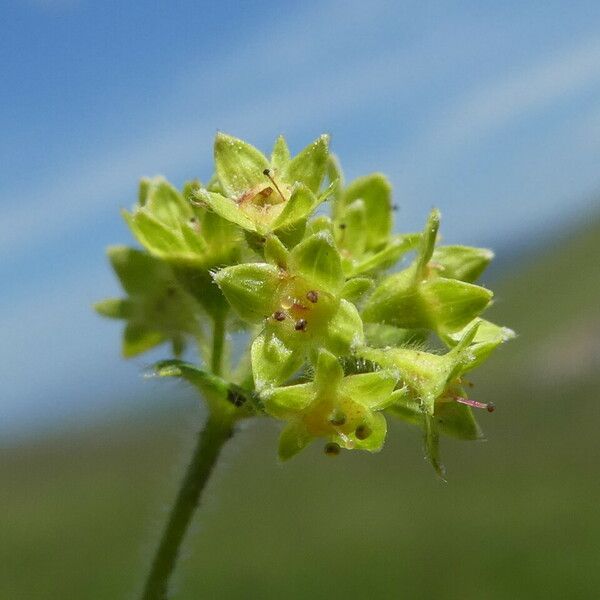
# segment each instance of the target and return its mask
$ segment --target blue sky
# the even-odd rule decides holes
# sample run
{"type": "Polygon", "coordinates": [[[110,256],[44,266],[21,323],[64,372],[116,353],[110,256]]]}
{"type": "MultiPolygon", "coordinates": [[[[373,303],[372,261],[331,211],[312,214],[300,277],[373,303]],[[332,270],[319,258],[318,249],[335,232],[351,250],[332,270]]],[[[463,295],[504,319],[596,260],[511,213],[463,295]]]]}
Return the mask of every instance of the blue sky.
{"type": "Polygon", "coordinates": [[[503,248],[534,238],[593,207],[600,184],[600,6],[598,2],[301,2],[89,2],[73,0],[33,0],[2,3],[3,34],[0,38],[0,207],[0,274],[4,283],[0,297],[0,435],[89,415],[119,398],[115,390],[159,389],[137,376],[150,358],[124,364],[118,356],[119,326],[96,318],[88,307],[95,300],[118,292],[103,255],[106,244],[130,242],[117,210],[134,202],[138,177],[161,173],[178,183],[189,177],[209,178],[213,137],[217,128],[244,138],[267,150],[278,133],[286,134],[295,150],[327,131],[349,177],[380,169],[390,175],[400,209],[396,220],[401,229],[418,229],[431,206],[442,208],[445,240],[503,248]]]}

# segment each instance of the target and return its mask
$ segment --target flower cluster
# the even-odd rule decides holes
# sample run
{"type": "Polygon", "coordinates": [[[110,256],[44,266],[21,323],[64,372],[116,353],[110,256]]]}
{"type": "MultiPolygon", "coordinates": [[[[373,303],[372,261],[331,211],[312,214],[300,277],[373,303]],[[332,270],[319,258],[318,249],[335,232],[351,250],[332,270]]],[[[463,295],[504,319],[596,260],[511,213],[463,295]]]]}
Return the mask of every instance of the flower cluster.
{"type": "Polygon", "coordinates": [[[385,442],[388,416],[422,428],[427,456],[440,475],[444,473],[437,451],[440,434],[471,440],[482,437],[471,408],[494,408],[468,398],[465,374],[483,362],[492,350],[515,334],[480,317],[492,302],[492,292],[474,283],[494,256],[488,249],[438,245],[439,211],[432,211],[422,232],[394,234],[391,185],[379,172],[345,184],[337,160],[329,152],[329,137],[322,136],[293,157],[283,136],[277,139],[270,158],[244,141],[219,133],[214,144],[215,174],[206,185],[192,180],[180,191],[161,178],[142,181],[137,205],[123,216],[143,249],[112,248],[108,255],[128,297],[103,301],[96,306],[103,315],[126,320],[123,353],[130,357],[169,340],[177,358],[191,339],[197,344],[202,362],[198,366],[173,359],[157,364],[157,375],[182,377],[200,389],[211,409],[236,419],[265,414],[285,422],[278,449],[281,459],[290,458],[318,437],[323,441],[326,454],[335,455],[343,449],[379,450],[385,442]],[[239,342],[246,335],[249,347],[234,367],[225,348],[233,337],[239,342]],[[330,204],[329,216],[322,207],[330,204]]]}

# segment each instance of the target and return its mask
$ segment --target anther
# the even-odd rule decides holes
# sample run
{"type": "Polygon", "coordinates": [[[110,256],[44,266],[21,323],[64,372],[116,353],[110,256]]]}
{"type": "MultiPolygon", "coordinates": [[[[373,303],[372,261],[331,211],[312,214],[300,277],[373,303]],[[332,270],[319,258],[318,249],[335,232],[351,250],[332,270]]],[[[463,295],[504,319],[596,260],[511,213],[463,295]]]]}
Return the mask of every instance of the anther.
{"type": "Polygon", "coordinates": [[[306,295],[307,299],[312,303],[317,303],[318,299],[319,296],[317,291],[311,290],[306,295]]]}
{"type": "Polygon", "coordinates": [[[358,440],[364,440],[368,438],[371,434],[372,430],[369,426],[365,424],[362,424],[357,427],[355,431],[355,435],[358,440]]]}
{"type": "Polygon", "coordinates": [[[340,229],[342,230],[346,229],[347,225],[344,223],[340,223],[339,226],[340,229]]]}
{"type": "Polygon", "coordinates": [[[346,422],[346,416],[344,412],[339,409],[335,409],[331,414],[329,418],[329,423],[335,426],[343,426],[346,422]]]}
{"type": "Polygon", "coordinates": [[[279,194],[283,201],[287,200],[286,199],[278,186],[271,173],[270,169],[265,169],[264,168],[263,173],[271,182],[279,194]]]}
{"type": "Polygon", "coordinates": [[[488,404],[487,402],[487,411],[491,413],[495,411],[495,405],[493,402],[489,402],[488,404]]]}
{"type": "Polygon", "coordinates": [[[273,313],[272,318],[277,321],[281,321],[285,320],[286,316],[284,312],[280,310],[278,310],[273,313]]]}
{"type": "Polygon", "coordinates": [[[334,442],[330,442],[325,445],[324,450],[325,454],[329,456],[335,456],[339,455],[341,448],[338,444],[334,442]]]}
{"type": "Polygon", "coordinates": [[[298,331],[305,331],[307,327],[307,321],[304,319],[299,319],[295,324],[295,330],[298,331]]]}

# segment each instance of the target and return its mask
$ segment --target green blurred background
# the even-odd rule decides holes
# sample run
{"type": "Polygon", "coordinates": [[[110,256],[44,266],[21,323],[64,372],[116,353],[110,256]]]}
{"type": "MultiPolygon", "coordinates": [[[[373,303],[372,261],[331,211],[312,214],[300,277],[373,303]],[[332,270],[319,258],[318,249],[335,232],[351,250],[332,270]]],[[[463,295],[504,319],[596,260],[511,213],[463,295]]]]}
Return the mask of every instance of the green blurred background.
{"type": "Polygon", "coordinates": [[[106,245],[133,243],[117,211],[134,203],[138,178],[162,174],[177,185],[196,176],[206,182],[212,173],[212,141],[217,128],[268,150],[277,135],[284,132],[294,152],[327,131],[349,179],[380,170],[393,182],[397,231],[420,231],[432,205],[441,208],[443,243],[491,247],[499,258],[482,280],[497,294],[489,318],[519,333],[473,375],[475,400],[496,402],[497,411],[478,415],[488,441],[481,444],[442,440],[449,483],[442,483],[424,460],[419,432],[394,422],[381,454],[345,453],[331,460],[316,445],[283,466],[276,459],[278,423],[262,421],[247,424],[227,447],[186,542],[174,583],[174,599],[416,598],[462,600],[600,598],[600,484],[598,480],[600,356],[600,5],[595,1],[504,2],[412,0],[199,1],[17,0],[0,5],[0,286],[0,600],[114,600],[136,598],[203,418],[203,407],[182,383],[143,378],[144,368],[165,356],[164,348],[129,363],[119,356],[120,327],[93,314],[92,302],[121,293],[103,253],[106,245]]]}

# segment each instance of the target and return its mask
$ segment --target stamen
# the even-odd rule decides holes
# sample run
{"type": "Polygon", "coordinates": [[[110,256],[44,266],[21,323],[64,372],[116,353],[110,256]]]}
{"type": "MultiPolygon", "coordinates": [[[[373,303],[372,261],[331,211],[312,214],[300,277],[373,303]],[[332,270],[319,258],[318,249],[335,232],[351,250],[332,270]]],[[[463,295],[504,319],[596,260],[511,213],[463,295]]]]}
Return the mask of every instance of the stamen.
{"type": "Polygon", "coordinates": [[[286,316],[284,312],[280,310],[278,310],[273,313],[272,318],[277,321],[281,321],[285,320],[286,316]]]}
{"type": "Polygon", "coordinates": [[[355,433],[357,439],[360,440],[364,440],[368,438],[371,434],[372,430],[368,425],[363,423],[356,428],[355,433]]]}
{"type": "Polygon", "coordinates": [[[346,422],[346,414],[339,409],[335,409],[332,413],[329,418],[329,422],[334,426],[343,426],[346,422]]]}
{"type": "Polygon", "coordinates": [[[318,292],[311,290],[306,295],[307,299],[312,303],[317,303],[319,295],[318,296],[318,292]]]}
{"type": "Polygon", "coordinates": [[[475,408],[484,409],[491,413],[495,411],[495,406],[493,402],[488,403],[484,403],[469,399],[461,397],[454,397],[454,400],[459,403],[475,408]]]}
{"type": "Polygon", "coordinates": [[[286,199],[278,186],[269,169],[264,169],[263,173],[271,182],[277,191],[284,202],[286,201],[286,199]]]}

